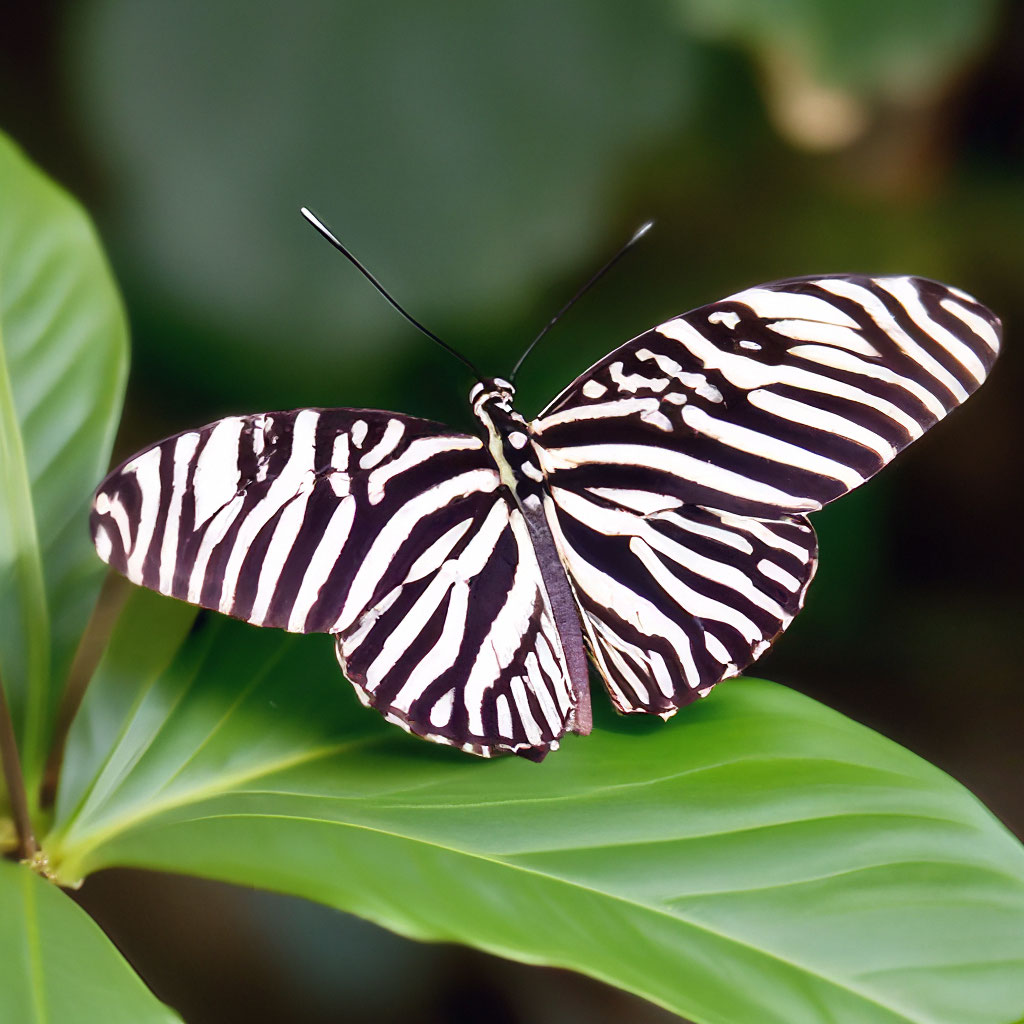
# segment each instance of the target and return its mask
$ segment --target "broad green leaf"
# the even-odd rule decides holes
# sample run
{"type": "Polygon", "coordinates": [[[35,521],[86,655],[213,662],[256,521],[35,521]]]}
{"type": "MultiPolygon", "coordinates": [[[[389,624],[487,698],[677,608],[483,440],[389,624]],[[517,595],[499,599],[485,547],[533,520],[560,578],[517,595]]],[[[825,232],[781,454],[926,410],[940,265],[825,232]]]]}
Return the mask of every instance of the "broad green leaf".
{"type": "Polygon", "coordinates": [[[357,704],[334,664],[329,638],[288,636],[208,615],[193,621],[189,608],[140,592],[126,610],[72,733],[54,830],[43,842],[57,876],[68,883],[106,866],[129,865],[185,872],[302,895],[361,915],[412,937],[465,942],[510,958],[573,968],[645,996],[702,1024],[809,1024],[829,1021],[1005,1024],[1024,1009],[1024,848],[959,784],[895,744],[803,697],[764,681],[732,681],[667,725],[607,717],[589,738],[573,738],[540,766],[516,759],[482,761],[405,736],[357,704]]]}
{"type": "Polygon", "coordinates": [[[154,997],[95,923],[64,894],[28,868],[0,859],[0,1021],[22,1024],[170,1024],[181,1020],[154,997]]]}
{"type": "Polygon", "coordinates": [[[119,297],[93,229],[78,204],[30,164],[9,140],[0,135],[0,493],[0,668],[15,720],[30,801],[34,799],[57,698],[105,571],[92,550],[87,527],[88,502],[93,489],[106,466],[120,410],[127,362],[126,326],[119,297]]]}

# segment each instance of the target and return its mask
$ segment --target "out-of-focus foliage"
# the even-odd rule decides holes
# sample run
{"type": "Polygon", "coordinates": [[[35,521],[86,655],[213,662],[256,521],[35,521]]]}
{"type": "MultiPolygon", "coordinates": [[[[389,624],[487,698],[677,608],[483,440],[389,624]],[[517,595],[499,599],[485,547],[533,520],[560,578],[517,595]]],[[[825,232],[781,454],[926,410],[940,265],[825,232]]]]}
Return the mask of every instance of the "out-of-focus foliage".
{"type": "Polygon", "coordinates": [[[860,95],[886,97],[894,100],[913,99],[947,86],[951,76],[976,57],[990,38],[999,5],[993,0],[965,4],[956,0],[904,0],[898,4],[883,0],[866,0],[853,4],[822,3],[815,0],[676,0],[687,26],[698,34],[737,41],[751,48],[757,55],[796,60],[823,84],[850,89],[860,95]]]}
{"type": "Polygon", "coordinates": [[[990,37],[996,18],[996,0],[963,3],[959,0],[866,0],[852,4],[801,0],[676,0],[687,28],[702,37],[733,42],[749,50],[761,68],[777,124],[793,141],[816,149],[846,145],[870,127],[872,103],[917,107],[928,103],[949,86],[950,79],[975,58],[990,37]]]}
{"type": "MultiPolygon", "coordinates": [[[[237,338],[272,364],[284,338],[300,344],[305,358],[280,366],[280,374],[314,392],[356,365],[361,379],[387,372],[385,352],[420,344],[401,331],[363,281],[340,264],[298,215],[300,204],[315,208],[421,318],[482,318],[509,309],[571,262],[587,258],[599,244],[603,217],[625,168],[685,118],[693,88],[688,49],[678,33],[667,32],[661,4],[594,5],[584,0],[529,0],[509,6],[455,0],[441,8],[411,0],[375,5],[312,0],[297,6],[264,5],[259,16],[239,18],[201,0],[166,5],[158,0],[99,0],[83,13],[76,46],[79,100],[122,201],[113,225],[146,288],[167,308],[237,338]],[[241,66],[222,58],[228,52],[248,54],[241,66]]],[[[176,358],[217,358],[193,349],[176,358]]]]}

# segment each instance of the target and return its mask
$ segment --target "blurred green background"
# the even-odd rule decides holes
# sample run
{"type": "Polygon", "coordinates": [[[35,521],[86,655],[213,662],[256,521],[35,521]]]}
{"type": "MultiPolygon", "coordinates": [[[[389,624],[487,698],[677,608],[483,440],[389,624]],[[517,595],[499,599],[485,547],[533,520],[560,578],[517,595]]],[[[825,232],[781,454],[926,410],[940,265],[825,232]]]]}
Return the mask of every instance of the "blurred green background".
{"type": "MultiPolygon", "coordinates": [[[[520,409],[529,415],[607,349],[674,314],[758,282],[796,274],[845,271],[916,273],[969,289],[1003,317],[1008,345],[991,381],[966,408],[928,435],[877,481],[817,516],[823,563],[803,614],[757,672],[815,696],[911,748],[963,781],[1018,833],[1024,835],[1024,705],[1020,686],[1024,553],[1020,517],[1024,289],[1024,5],[992,0],[632,0],[522,0],[514,5],[466,0],[260,3],[138,0],[39,1],[7,7],[0,42],[0,125],[85,203],[97,221],[129,304],[135,356],[118,457],[171,432],[230,413],[314,405],[390,407],[468,427],[465,371],[405,325],[297,215],[300,204],[315,208],[413,313],[489,372],[506,373],[531,335],[642,220],[653,216],[657,230],[548,337],[521,374],[520,409]]],[[[402,940],[354,919],[295,901],[197,882],[119,872],[92,879],[80,896],[152,986],[191,1022],[256,1021],[663,1021],[668,1015],[585,979],[402,940]]]]}

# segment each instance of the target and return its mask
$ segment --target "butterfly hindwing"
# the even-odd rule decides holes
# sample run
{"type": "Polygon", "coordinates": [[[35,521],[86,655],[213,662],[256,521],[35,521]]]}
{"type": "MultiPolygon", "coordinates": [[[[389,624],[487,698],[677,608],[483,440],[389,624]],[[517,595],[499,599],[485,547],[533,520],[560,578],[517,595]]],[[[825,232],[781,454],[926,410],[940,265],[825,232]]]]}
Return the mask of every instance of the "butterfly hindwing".
{"type": "Polygon", "coordinates": [[[364,701],[414,732],[485,754],[504,749],[541,756],[571,724],[573,696],[565,680],[564,657],[535,558],[521,518],[481,440],[424,420],[375,410],[307,409],[229,418],[171,438],[136,455],[108,476],[96,493],[92,516],[93,537],[101,557],[133,581],[177,598],[258,624],[296,631],[337,633],[338,654],[364,701]]]}
{"type": "Polygon", "coordinates": [[[799,611],[816,566],[816,538],[812,527],[802,515],[771,522],[685,504],[647,492],[588,487],[582,492],[553,488],[551,517],[562,556],[582,612],[592,656],[620,712],[648,712],[667,716],[708,691],[714,684],[743,670],[771,644],[799,611]]]}
{"type": "Polygon", "coordinates": [[[753,288],[668,321],[613,351],[569,386],[532,424],[535,438],[545,451],[545,472],[553,486],[651,488],[685,502],[760,517],[812,511],[862,483],[977,388],[993,364],[999,346],[999,320],[964,292],[921,278],[834,276],[785,280],[753,288]]]}
{"type": "Polygon", "coordinates": [[[342,625],[336,638],[338,658],[365,703],[380,710],[391,721],[421,735],[483,755],[495,749],[516,751],[539,759],[571,725],[575,697],[568,679],[563,651],[522,514],[499,496],[453,526],[389,589],[342,625]]]}

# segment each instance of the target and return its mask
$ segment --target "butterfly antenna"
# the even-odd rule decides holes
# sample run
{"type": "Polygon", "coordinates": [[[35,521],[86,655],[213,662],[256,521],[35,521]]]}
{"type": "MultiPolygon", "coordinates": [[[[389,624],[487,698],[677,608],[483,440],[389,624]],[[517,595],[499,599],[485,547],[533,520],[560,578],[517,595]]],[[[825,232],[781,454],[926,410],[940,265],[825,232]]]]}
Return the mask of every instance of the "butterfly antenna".
{"type": "Polygon", "coordinates": [[[333,233],[309,208],[301,207],[301,213],[325,239],[333,245],[373,286],[396,311],[418,330],[460,361],[470,370],[480,382],[484,377],[472,362],[427,328],[404,309],[387,291],[377,279],[333,233]]]}
{"type": "Polygon", "coordinates": [[[654,220],[649,220],[638,228],[630,238],[573,296],[551,319],[530,343],[513,368],[509,380],[513,383],[523,363],[540,341],[573,305],[627,253],[654,225],[654,220]]]}

